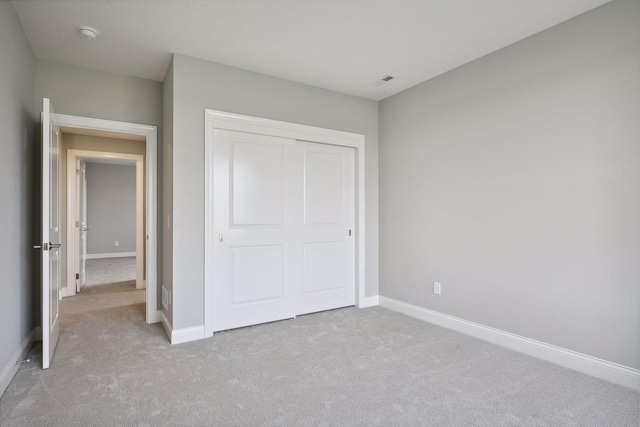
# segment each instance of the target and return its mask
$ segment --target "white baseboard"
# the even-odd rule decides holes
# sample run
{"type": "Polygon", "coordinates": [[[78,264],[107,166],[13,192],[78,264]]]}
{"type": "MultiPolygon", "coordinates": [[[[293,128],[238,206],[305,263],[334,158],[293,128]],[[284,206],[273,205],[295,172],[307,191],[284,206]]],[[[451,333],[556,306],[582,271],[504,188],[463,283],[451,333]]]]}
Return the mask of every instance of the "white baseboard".
{"type": "Polygon", "coordinates": [[[64,298],[72,296],[75,296],[76,294],[75,287],[75,283],[73,288],[72,288],[68,286],[60,288],[60,293],[63,299],[64,298]]]}
{"type": "Polygon", "coordinates": [[[171,333],[171,345],[180,344],[205,338],[204,325],[201,325],[192,327],[180,329],[173,329],[171,333]]]}
{"type": "Polygon", "coordinates": [[[15,362],[20,361],[26,358],[32,342],[38,339],[38,328],[34,328],[29,335],[28,335],[3,368],[0,374],[0,395],[1,397],[11,382],[13,378],[19,369],[20,365],[15,362]]]}
{"type": "Polygon", "coordinates": [[[86,255],[86,259],[93,259],[110,258],[129,257],[133,257],[137,256],[135,251],[133,252],[128,252],[108,253],[88,254],[86,255]]]}
{"type": "Polygon", "coordinates": [[[438,312],[389,298],[379,296],[379,306],[401,313],[450,329],[485,340],[504,347],[532,356],[596,377],[630,388],[640,390],[640,370],[625,366],[528,338],[438,312]]]}
{"type": "Polygon", "coordinates": [[[193,341],[205,338],[204,329],[204,325],[201,325],[193,327],[174,330],[172,326],[164,312],[160,310],[159,312],[162,320],[162,324],[172,345],[184,343],[193,341]]]}
{"type": "Polygon", "coordinates": [[[379,299],[378,294],[374,296],[364,297],[362,301],[357,304],[358,309],[359,308],[365,308],[379,305],[379,299]]]}

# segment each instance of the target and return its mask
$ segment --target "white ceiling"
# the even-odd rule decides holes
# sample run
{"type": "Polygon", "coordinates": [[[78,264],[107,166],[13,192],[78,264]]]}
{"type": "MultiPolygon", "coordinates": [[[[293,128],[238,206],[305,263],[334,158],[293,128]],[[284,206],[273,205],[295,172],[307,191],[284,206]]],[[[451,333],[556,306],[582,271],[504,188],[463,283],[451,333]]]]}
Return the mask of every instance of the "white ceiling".
{"type": "Polygon", "coordinates": [[[162,81],[174,52],[375,100],[382,99],[583,13],[611,0],[163,0],[87,0],[12,0],[14,7],[37,57],[113,72],[162,81]],[[80,25],[93,26],[101,35],[94,42],[81,38],[77,30],[80,25]],[[396,78],[382,85],[380,81],[388,73],[396,78]]]}

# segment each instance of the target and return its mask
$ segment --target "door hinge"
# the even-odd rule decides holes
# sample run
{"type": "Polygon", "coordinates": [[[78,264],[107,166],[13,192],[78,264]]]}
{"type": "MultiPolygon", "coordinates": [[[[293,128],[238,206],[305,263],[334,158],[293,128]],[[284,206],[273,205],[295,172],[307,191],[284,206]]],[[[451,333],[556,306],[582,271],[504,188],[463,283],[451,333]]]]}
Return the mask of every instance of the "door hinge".
{"type": "Polygon", "coordinates": [[[80,276],[79,273],[76,273],[75,276],[76,280],[79,280],[80,276]]]}
{"type": "Polygon", "coordinates": [[[351,236],[352,235],[352,231],[350,228],[348,231],[348,235],[351,236]]]}

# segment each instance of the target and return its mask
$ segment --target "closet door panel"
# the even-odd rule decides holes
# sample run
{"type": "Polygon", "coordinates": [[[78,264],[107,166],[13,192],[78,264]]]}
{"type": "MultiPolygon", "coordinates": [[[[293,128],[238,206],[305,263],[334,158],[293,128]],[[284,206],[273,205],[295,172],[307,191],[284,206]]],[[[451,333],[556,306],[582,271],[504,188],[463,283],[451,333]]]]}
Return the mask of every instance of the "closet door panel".
{"type": "Polygon", "coordinates": [[[287,267],[293,262],[292,226],[293,192],[291,181],[295,142],[289,139],[223,130],[214,130],[214,221],[216,241],[214,245],[213,258],[214,271],[213,298],[213,309],[214,331],[229,329],[294,317],[296,292],[294,278],[287,267]]]}
{"type": "Polygon", "coordinates": [[[301,247],[300,258],[302,285],[298,290],[299,300],[297,315],[348,306],[355,304],[355,166],[354,149],[346,147],[306,142],[298,142],[298,157],[300,161],[302,180],[299,190],[302,203],[303,217],[296,234],[301,247]]]}

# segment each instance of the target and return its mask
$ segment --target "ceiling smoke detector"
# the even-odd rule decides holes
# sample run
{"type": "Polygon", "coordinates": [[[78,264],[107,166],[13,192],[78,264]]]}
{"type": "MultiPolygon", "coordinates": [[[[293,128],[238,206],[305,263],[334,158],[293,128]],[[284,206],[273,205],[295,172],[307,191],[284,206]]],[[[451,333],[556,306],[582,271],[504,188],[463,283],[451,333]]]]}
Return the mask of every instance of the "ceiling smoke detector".
{"type": "Polygon", "coordinates": [[[83,38],[90,39],[96,39],[99,34],[97,30],[91,27],[85,26],[79,26],[78,30],[83,38]]]}

